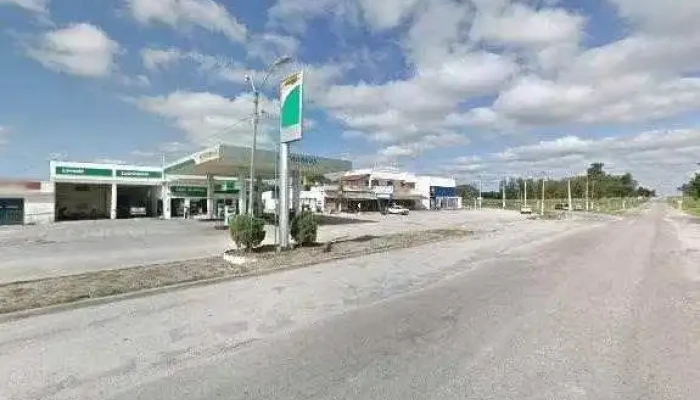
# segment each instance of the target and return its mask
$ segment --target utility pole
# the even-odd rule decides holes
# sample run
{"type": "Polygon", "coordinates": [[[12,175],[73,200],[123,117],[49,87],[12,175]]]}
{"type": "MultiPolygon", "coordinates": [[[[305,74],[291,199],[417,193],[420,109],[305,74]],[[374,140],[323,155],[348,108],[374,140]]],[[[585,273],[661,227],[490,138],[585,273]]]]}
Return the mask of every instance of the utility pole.
{"type": "MultiPolygon", "coordinates": [[[[257,138],[260,112],[259,108],[260,92],[264,87],[275,68],[291,61],[293,59],[288,56],[284,56],[277,59],[266,68],[267,73],[264,77],[260,86],[256,86],[255,82],[251,76],[246,76],[245,78],[248,83],[250,83],[254,96],[253,136],[251,148],[250,169],[250,187],[248,203],[248,214],[252,216],[254,215],[255,181],[255,161],[257,138]]],[[[244,186],[245,182],[242,183],[244,186]]]]}
{"type": "Polygon", "coordinates": [[[248,214],[252,216],[254,215],[254,204],[255,192],[254,188],[255,182],[255,160],[259,118],[259,91],[254,88],[254,105],[253,128],[253,137],[251,149],[250,172],[250,178],[249,176],[250,183],[248,205],[248,214]]]}
{"type": "Polygon", "coordinates": [[[527,181],[525,178],[524,183],[524,206],[527,206],[527,181]]]}
{"type": "Polygon", "coordinates": [[[586,195],[585,204],[586,211],[588,211],[590,210],[589,205],[589,178],[587,173],[586,180],[586,190],[585,197],[586,195]]]}
{"type": "Polygon", "coordinates": [[[568,190],[568,207],[569,211],[573,211],[572,199],[571,186],[571,179],[569,178],[567,182],[568,190]]]}
{"type": "Polygon", "coordinates": [[[544,215],[545,207],[545,179],[543,175],[542,182],[542,190],[541,209],[541,215],[544,215]]]}

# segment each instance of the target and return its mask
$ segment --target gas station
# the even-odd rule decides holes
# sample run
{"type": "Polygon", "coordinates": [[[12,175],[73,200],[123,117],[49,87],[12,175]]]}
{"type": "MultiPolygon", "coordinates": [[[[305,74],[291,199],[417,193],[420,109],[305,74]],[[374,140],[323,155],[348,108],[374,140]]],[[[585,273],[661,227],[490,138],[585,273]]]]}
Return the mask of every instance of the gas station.
{"type": "MultiPolygon", "coordinates": [[[[166,165],[164,169],[163,194],[163,218],[168,219],[174,217],[174,212],[172,199],[177,191],[172,189],[184,186],[182,183],[198,179],[205,184],[200,192],[205,200],[208,218],[219,218],[227,213],[224,208],[237,213],[246,213],[251,205],[247,204],[249,199],[251,148],[232,146],[222,144],[195,153],[166,165]],[[235,205],[230,201],[222,202],[220,197],[217,198],[217,186],[222,179],[236,192],[235,205]]],[[[302,154],[291,154],[289,160],[290,182],[289,186],[292,208],[299,207],[299,194],[301,186],[301,176],[308,173],[316,173],[323,174],[351,170],[353,164],[349,161],[302,154]]],[[[269,150],[255,149],[255,180],[268,182],[272,185],[277,186],[279,170],[278,165],[279,153],[269,150]]],[[[256,204],[251,207],[260,207],[260,190],[255,193],[256,204]]],[[[259,183],[253,181],[253,186],[259,183]]],[[[232,196],[226,200],[233,200],[232,196]]]]}

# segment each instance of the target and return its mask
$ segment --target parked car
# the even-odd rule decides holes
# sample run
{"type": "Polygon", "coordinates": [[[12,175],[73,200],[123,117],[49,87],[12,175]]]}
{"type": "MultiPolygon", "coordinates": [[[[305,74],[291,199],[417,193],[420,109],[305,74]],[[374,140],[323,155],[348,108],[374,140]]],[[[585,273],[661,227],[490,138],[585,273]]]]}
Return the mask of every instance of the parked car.
{"type": "Polygon", "coordinates": [[[147,211],[146,207],[145,207],[139,206],[141,207],[130,207],[129,210],[129,215],[133,217],[134,217],[138,216],[143,217],[147,216],[147,211]]]}
{"type": "Polygon", "coordinates": [[[410,211],[406,208],[402,206],[397,205],[393,205],[387,208],[387,213],[389,214],[408,215],[410,211]]]}
{"type": "Polygon", "coordinates": [[[522,215],[523,214],[532,214],[533,211],[531,207],[529,206],[522,206],[520,211],[522,215]]]}

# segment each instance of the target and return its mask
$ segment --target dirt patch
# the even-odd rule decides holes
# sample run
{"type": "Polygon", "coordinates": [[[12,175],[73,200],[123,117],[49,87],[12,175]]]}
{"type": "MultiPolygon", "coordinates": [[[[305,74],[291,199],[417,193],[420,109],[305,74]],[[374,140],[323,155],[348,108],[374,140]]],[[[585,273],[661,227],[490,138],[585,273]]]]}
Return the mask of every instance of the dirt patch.
{"type": "Polygon", "coordinates": [[[269,246],[254,253],[255,262],[239,265],[232,265],[218,257],[150,265],[116,270],[99,271],[81,274],[5,284],[0,285],[0,313],[10,312],[72,302],[83,299],[96,298],[197,281],[225,277],[240,277],[264,274],[276,271],[312,265],[333,260],[416,246],[424,244],[469,236],[473,233],[467,230],[453,229],[441,229],[381,236],[366,236],[337,241],[329,245],[319,245],[299,248],[279,253],[269,246]]]}

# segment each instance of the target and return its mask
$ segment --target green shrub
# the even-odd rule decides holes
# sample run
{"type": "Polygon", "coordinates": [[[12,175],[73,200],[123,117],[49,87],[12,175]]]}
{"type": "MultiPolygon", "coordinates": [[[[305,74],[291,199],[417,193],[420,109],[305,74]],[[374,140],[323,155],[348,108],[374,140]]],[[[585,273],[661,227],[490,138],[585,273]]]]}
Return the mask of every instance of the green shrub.
{"type": "Polygon", "coordinates": [[[312,244],[316,242],[318,224],[315,215],[309,211],[303,211],[292,219],[291,228],[291,234],[295,241],[302,246],[312,244]]]}
{"type": "Polygon", "coordinates": [[[260,245],[260,243],[264,240],[266,233],[264,227],[264,220],[247,215],[238,215],[231,219],[230,220],[229,225],[231,237],[238,248],[242,248],[249,250],[260,245]]]}

